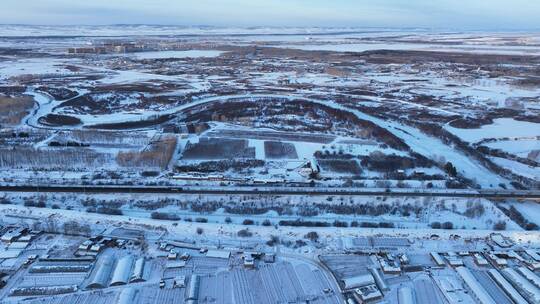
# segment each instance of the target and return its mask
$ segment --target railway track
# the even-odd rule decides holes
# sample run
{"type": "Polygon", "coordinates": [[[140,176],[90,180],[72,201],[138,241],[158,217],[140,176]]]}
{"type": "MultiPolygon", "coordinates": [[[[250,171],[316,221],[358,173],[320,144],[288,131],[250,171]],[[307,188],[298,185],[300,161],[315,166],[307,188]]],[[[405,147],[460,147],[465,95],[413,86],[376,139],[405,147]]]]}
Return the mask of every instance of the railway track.
{"type": "Polygon", "coordinates": [[[494,198],[540,199],[540,191],[534,190],[472,190],[467,189],[453,190],[425,189],[411,189],[395,188],[389,189],[367,188],[332,188],[310,187],[221,187],[217,186],[213,187],[173,186],[115,186],[61,185],[1,185],[0,192],[58,193],[108,194],[127,194],[131,193],[136,194],[195,194],[218,195],[294,195],[303,196],[307,195],[314,196],[400,196],[423,197],[453,197],[476,198],[494,198]]]}

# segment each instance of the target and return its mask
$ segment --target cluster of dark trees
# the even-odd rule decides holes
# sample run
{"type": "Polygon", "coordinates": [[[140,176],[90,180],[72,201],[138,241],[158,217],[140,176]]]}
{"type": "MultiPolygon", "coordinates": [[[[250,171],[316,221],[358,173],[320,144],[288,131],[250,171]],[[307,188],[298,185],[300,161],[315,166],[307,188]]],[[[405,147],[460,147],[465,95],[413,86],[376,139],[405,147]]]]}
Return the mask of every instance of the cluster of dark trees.
{"type": "Polygon", "coordinates": [[[261,160],[251,159],[240,160],[236,160],[228,159],[230,160],[209,161],[201,162],[197,164],[189,164],[176,166],[176,172],[200,172],[204,173],[219,172],[223,172],[227,171],[231,169],[235,171],[241,171],[246,169],[258,167],[262,167],[265,165],[265,161],[261,160]]]}
{"type": "Polygon", "coordinates": [[[409,204],[400,204],[396,203],[388,204],[379,204],[367,203],[365,204],[351,204],[347,205],[343,204],[315,204],[314,206],[321,212],[338,214],[351,215],[353,214],[358,215],[378,216],[392,214],[390,215],[395,215],[399,214],[405,216],[409,216],[413,214],[419,215],[422,210],[422,207],[409,204]]]}
{"type": "Polygon", "coordinates": [[[102,206],[100,207],[90,207],[86,209],[87,212],[92,213],[96,213],[110,215],[123,215],[123,211],[118,208],[115,208],[102,206]]]}
{"type": "Polygon", "coordinates": [[[163,212],[157,212],[157,211],[151,213],[151,217],[152,219],[165,220],[177,221],[181,218],[177,215],[173,213],[163,212]]]}
{"type": "Polygon", "coordinates": [[[519,225],[526,230],[530,231],[531,230],[539,230],[540,227],[536,224],[529,221],[513,206],[510,206],[510,208],[506,208],[499,205],[498,204],[499,209],[500,209],[511,219],[519,225]]]}
{"type": "Polygon", "coordinates": [[[247,229],[242,229],[238,231],[237,234],[240,237],[250,237],[254,234],[252,232],[247,229]]]}
{"type": "Polygon", "coordinates": [[[434,229],[445,229],[450,230],[454,228],[454,226],[452,222],[447,221],[442,223],[435,221],[436,222],[432,222],[430,226],[434,229]]]}
{"type": "Polygon", "coordinates": [[[60,141],[50,141],[48,144],[48,146],[53,147],[89,147],[90,145],[85,143],[81,143],[74,141],[58,142],[60,141]]]}
{"type": "Polygon", "coordinates": [[[328,222],[318,221],[311,221],[299,219],[294,220],[282,220],[278,222],[280,226],[308,227],[338,227],[343,228],[350,227],[373,228],[393,228],[395,227],[394,223],[388,222],[378,222],[380,223],[372,222],[361,222],[353,221],[349,224],[348,222],[336,220],[332,223],[328,222]]]}

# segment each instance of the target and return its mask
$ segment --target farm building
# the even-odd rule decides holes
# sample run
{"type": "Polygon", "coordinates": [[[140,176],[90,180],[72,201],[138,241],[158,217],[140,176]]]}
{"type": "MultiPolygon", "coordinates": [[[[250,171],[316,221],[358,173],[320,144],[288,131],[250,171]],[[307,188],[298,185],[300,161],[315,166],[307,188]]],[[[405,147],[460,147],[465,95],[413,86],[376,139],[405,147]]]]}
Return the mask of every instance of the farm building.
{"type": "Polygon", "coordinates": [[[431,252],[430,254],[433,259],[437,265],[437,266],[442,267],[444,267],[446,264],[442,258],[439,254],[440,253],[435,252],[431,252]]]}
{"type": "Polygon", "coordinates": [[[517,268],[517,271],[530,282],[537,287],[540,288],[540,277],[530,270],[528,268],[524,267],[521,267],[517,268]]]}
{"type": "Polygon", "coordinates": [[[353,289],[372,284],[375,284],[375,280],[371,274],[363,274],[365,275],[354,276],[356,277],[347,278],[342,280],[343,287],[346,291],[347,290],[353,289]]]}
{"type": "Polygon", "coordinates": [[[512,268],[506,268],[501,271],[504,277],[513,284],[530,303],[540,303],[540,293],[539,289],[522,276],[512,268]]]}
{"type": "Polygon", "coordinates": [[[489,274],[497,284],[497,285],[501,287],[512,300],[517,304],[526,304],[528,303],[522,296],[514,287],[511,283],[506,280],[496,269],[489,269],[488,272],[489,274]]]}
{"type": "Polygon", "coordinates": [[[379,289],[383,291],[388,291],[389,289],[389,287],[388,286],[379,272],[376,268],[370,268],[369,270],[375,280],[375,282],[379,289]]]}
{"type": "Polygon", "coordinates": [[[192,275],[190,279],[188,287],[186,291],[186,302],[189,303],[197,303],[198,301],[200,285],[200,277],[197,275],[192,275]]]}
{"type": "Polygon", "coordinates": [[[133,288],[124,288],[119,294],[116,303],[119,304],[129,304],[134,303],[134,301],[136,296],[137,290],[133,288]]]}
{"type": "Polygon", "coordinates": [[[134,282],[139,282],[144,281],[143,275],[144,273],[145,260],[144,258],[140,258],[135,261],[131,275],[129,282],[131,283],[134,282]]]}
{"type": "Polygon", "coordinates": [[[208,250],[206,254],[207,257],[216,258],[229,259],[230,255],[231,255],[230,251],[218,250],[208,250]]]}
{"type": "Polygon", "coordinates": [[[111,281],[110,286],[124,285],[127,284],[130,277],[131,272],[133,264],[133,256],[128,255],[118,260],[118,262],[114,270],[111,281]]]}
{"type": "Polygon", "coordinates": [[[411,287],[400,287],[398,291],[398,303],[401,304],[412,304],[416,303],[414,292],[411,287]]]}
{"type": "Polygon", "coordinates": [[[106,256],[101,258],[97,264],[95,274],[90,282],[87,286],[87,289],[92,289],[103,288],[107,287],[108,282],[113,268],[114,262],[114,258],[110,256],[106,256]]]}
{"type": "Polygon", "coordinates": [[[382,294],[378,289],[375,284],[369,284],[355,289],[354,294],[355,298],[361,303],[364,303],[377,300],[382,299],[383,295],[382,294]]]}
{"type": "Polygon", "coordinates": [[[472,274],[468,268],[460,266],[461,267],[456,267],[456,271],[468,287],[471,292],[471,294],[479,303],[484,304],[494,304],[496,303],[492,297],[488,293],[480,284],[477,280],[472,274]]]}

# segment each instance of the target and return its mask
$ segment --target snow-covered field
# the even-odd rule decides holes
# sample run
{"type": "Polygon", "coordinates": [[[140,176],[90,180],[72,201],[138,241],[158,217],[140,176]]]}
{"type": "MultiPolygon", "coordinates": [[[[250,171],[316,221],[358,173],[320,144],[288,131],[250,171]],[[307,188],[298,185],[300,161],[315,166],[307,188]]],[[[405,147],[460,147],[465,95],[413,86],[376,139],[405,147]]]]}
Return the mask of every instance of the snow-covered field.
{"type": "Polygon", "coordinates": [[[216,57],[224,53],[220,51],[202,50],[190,50],[188,51],[164,51],[142,52],[137,53],[133,56],[138,59],[161,59],[182,58],[191,58],[212,57],[216,57]]]}
{"type": "Polygon", "coordinates": [[[534,180],[540,180],[540,167],[529,166],[516,161],[510,160],[503,158],[495,157],[490,158],[497,164],[504,168],[506,168],[510,170],[516,174],[530,178],[534,180]]]}
{"type": "Polygon", "coordinates": [[[467,129],[455,128],[449,125],[445,126],[446,129],[468,142],[474,143],[484,139],[493,138],[497,139],[504,138],[509,138],[532,137],[540,136],[540,124],[524,121],[520,121],[510,118],[501,118],[493,120],[495,121],[491,124],[485,125],[477,129],[467,129]]]}
{"type": "Polygon", "coordinates": [[[451,52],[460,53],[495,54],[510,55],[540,55],[540,49],[536,46],[511,46],[489,45],[489,44],[445,46],[445,45],[425,43],[409,43],[403,42],[399,43],[351,43],[315,44],[297,44],[279,45],[275,47],[281,47],[304,50],[311,51],[324,51],[347,52],[362,52],[380,50],[415,51],[451,52]]]}
{"type": "MultiPolygon", "coordinates": [[[[495,149],[499,149],[508,153],[516,155],[520,157],[527,158],[532,151],[536,151],[540,150],[540,140],[536,139],[519,139],[515,140],[502,140],[483,144],[489,147],[495,149]]],[[[537,157],[538,161],[540,158],[537,157]]]]}
{"type": "MultiPolygon", "coordinates": [[[[173,133],[179,142],[169,166],[156,177],[144,179],[139,171],[122,170],[121,183],[129,182],[129,176],[137,176],[136,183],[181,183],[172,180],[178,165],[186,165],[188,171],[203,163],[203,176],[218,175],[228,181],[223,183],[233,187],[231,180],[242,181],[264,178],[302,184],[311,183],[309,174],[298,174],[300,168],[307,165],[314,157],[326,161],[316,182],[326,186],[462,188],[480,186],[484,188],[512,188],[513,176],[500,168],[507,168],[527,178],[521,182],[527,187],[534,187],[537,169],[523,164],[534,164],[539,126],[534,120],[539,91],[531,72],[536,64],[535,57],[521,57],[519,53],[535,48],[538,38],[536,33],[435,32],[423,30],[397,31],[393,29],[331,29],[265,28],[237,29],[145,26],[76,27],[72,28],[0,26],[1,45],[7,48],[0,62],[0,88],[8,94],[32,95],[37,103],[20,128],[53,132],[100,128],[112,133],[128,130],[136,136],[158,138],[162,132],[173,133]],[[314,136],[327,136],[330,140],[321,142],[276,135],[274,139],[295,152],[272,159],[266,155],[265,144],[270,140],[251,135],[243,137],[254,152],[254,167],[237,169],[247,164],[217,160],[226,169],[205,168],[213,159],[182,159],[188,141],[196,144],[201,137],[228,138],[234,139],[236,135],[221,135],[238,129],[257,131],[301,132],[314,136]],[[498,139],[481,143],[523,158],[511,160],[473,153],[430,130],[440,126],[472,145],[486,139],[498,139]],[[495,122],[475,129],[451,128],[451,121],[489,117],[490,111],[497,111],[495,122]],[[397,53],[347,54],[341,51],[357,51],[393,48],[397,53]],[[231,103],[233,98],[254,113],[247,113],[241,108],[230,111],[218,106],[231,103]],[[370,165],[377,155],[388,158],[388,165],[373,169],[370,165]],[[12,36],[17,30],[36,38],[31,41],[12,36]],[[421,52],[406,53],[398,50],[435,51],[424,58],[421,52]],[[449,163],[455,167],[457,175],[451,176],[445,167],[449,163]],[[64,38],[39,38],[40,34],[55,34],[64,38]],[[78,37],[64,37],[77,29],[78,37]],[[170,37],[158,39],[151,34],[166,35],[170,37]],[[330,52],[306,52],[323,48],[330,52]],[[477,55],[483,51],[500,55],[477,55]],[[439,52],[451,50],[452,55],[439,52]]],[[[120,153],[145,150],[145,146],[109,145],[88,141],[86,150],[106,154],[113,160],[120,153]]],[[[7,171],[5,180],[18,180],[16,175],[47,181],[47,173],[17,167],[7,171]]],[[[69,149],[65,147],[49,147],[58,137],[51,135],[36,142],[9,139],[10,145],[21,142],[41,151],[69,149]]],[[[120,170],[111,162],[79,174],[92,177],[98,170],[120,170]]],[[[62,176],[60,171],[50,176],[62,176]]]]}

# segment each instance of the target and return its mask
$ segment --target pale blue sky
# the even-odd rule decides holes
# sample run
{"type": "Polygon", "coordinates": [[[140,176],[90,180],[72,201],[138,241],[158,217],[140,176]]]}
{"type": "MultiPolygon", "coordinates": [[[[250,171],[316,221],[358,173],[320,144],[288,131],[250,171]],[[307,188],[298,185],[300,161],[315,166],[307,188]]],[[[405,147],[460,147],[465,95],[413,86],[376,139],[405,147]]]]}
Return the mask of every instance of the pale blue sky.
{"type": "Polygon", "coordinates": [[[465,29],[540,29],[540,0],[195,0],[191,1],[181,0],[1,0],[0,23],[7,24],[148,24],[238,26],[293,26],[418,27],[465,29]]]}

